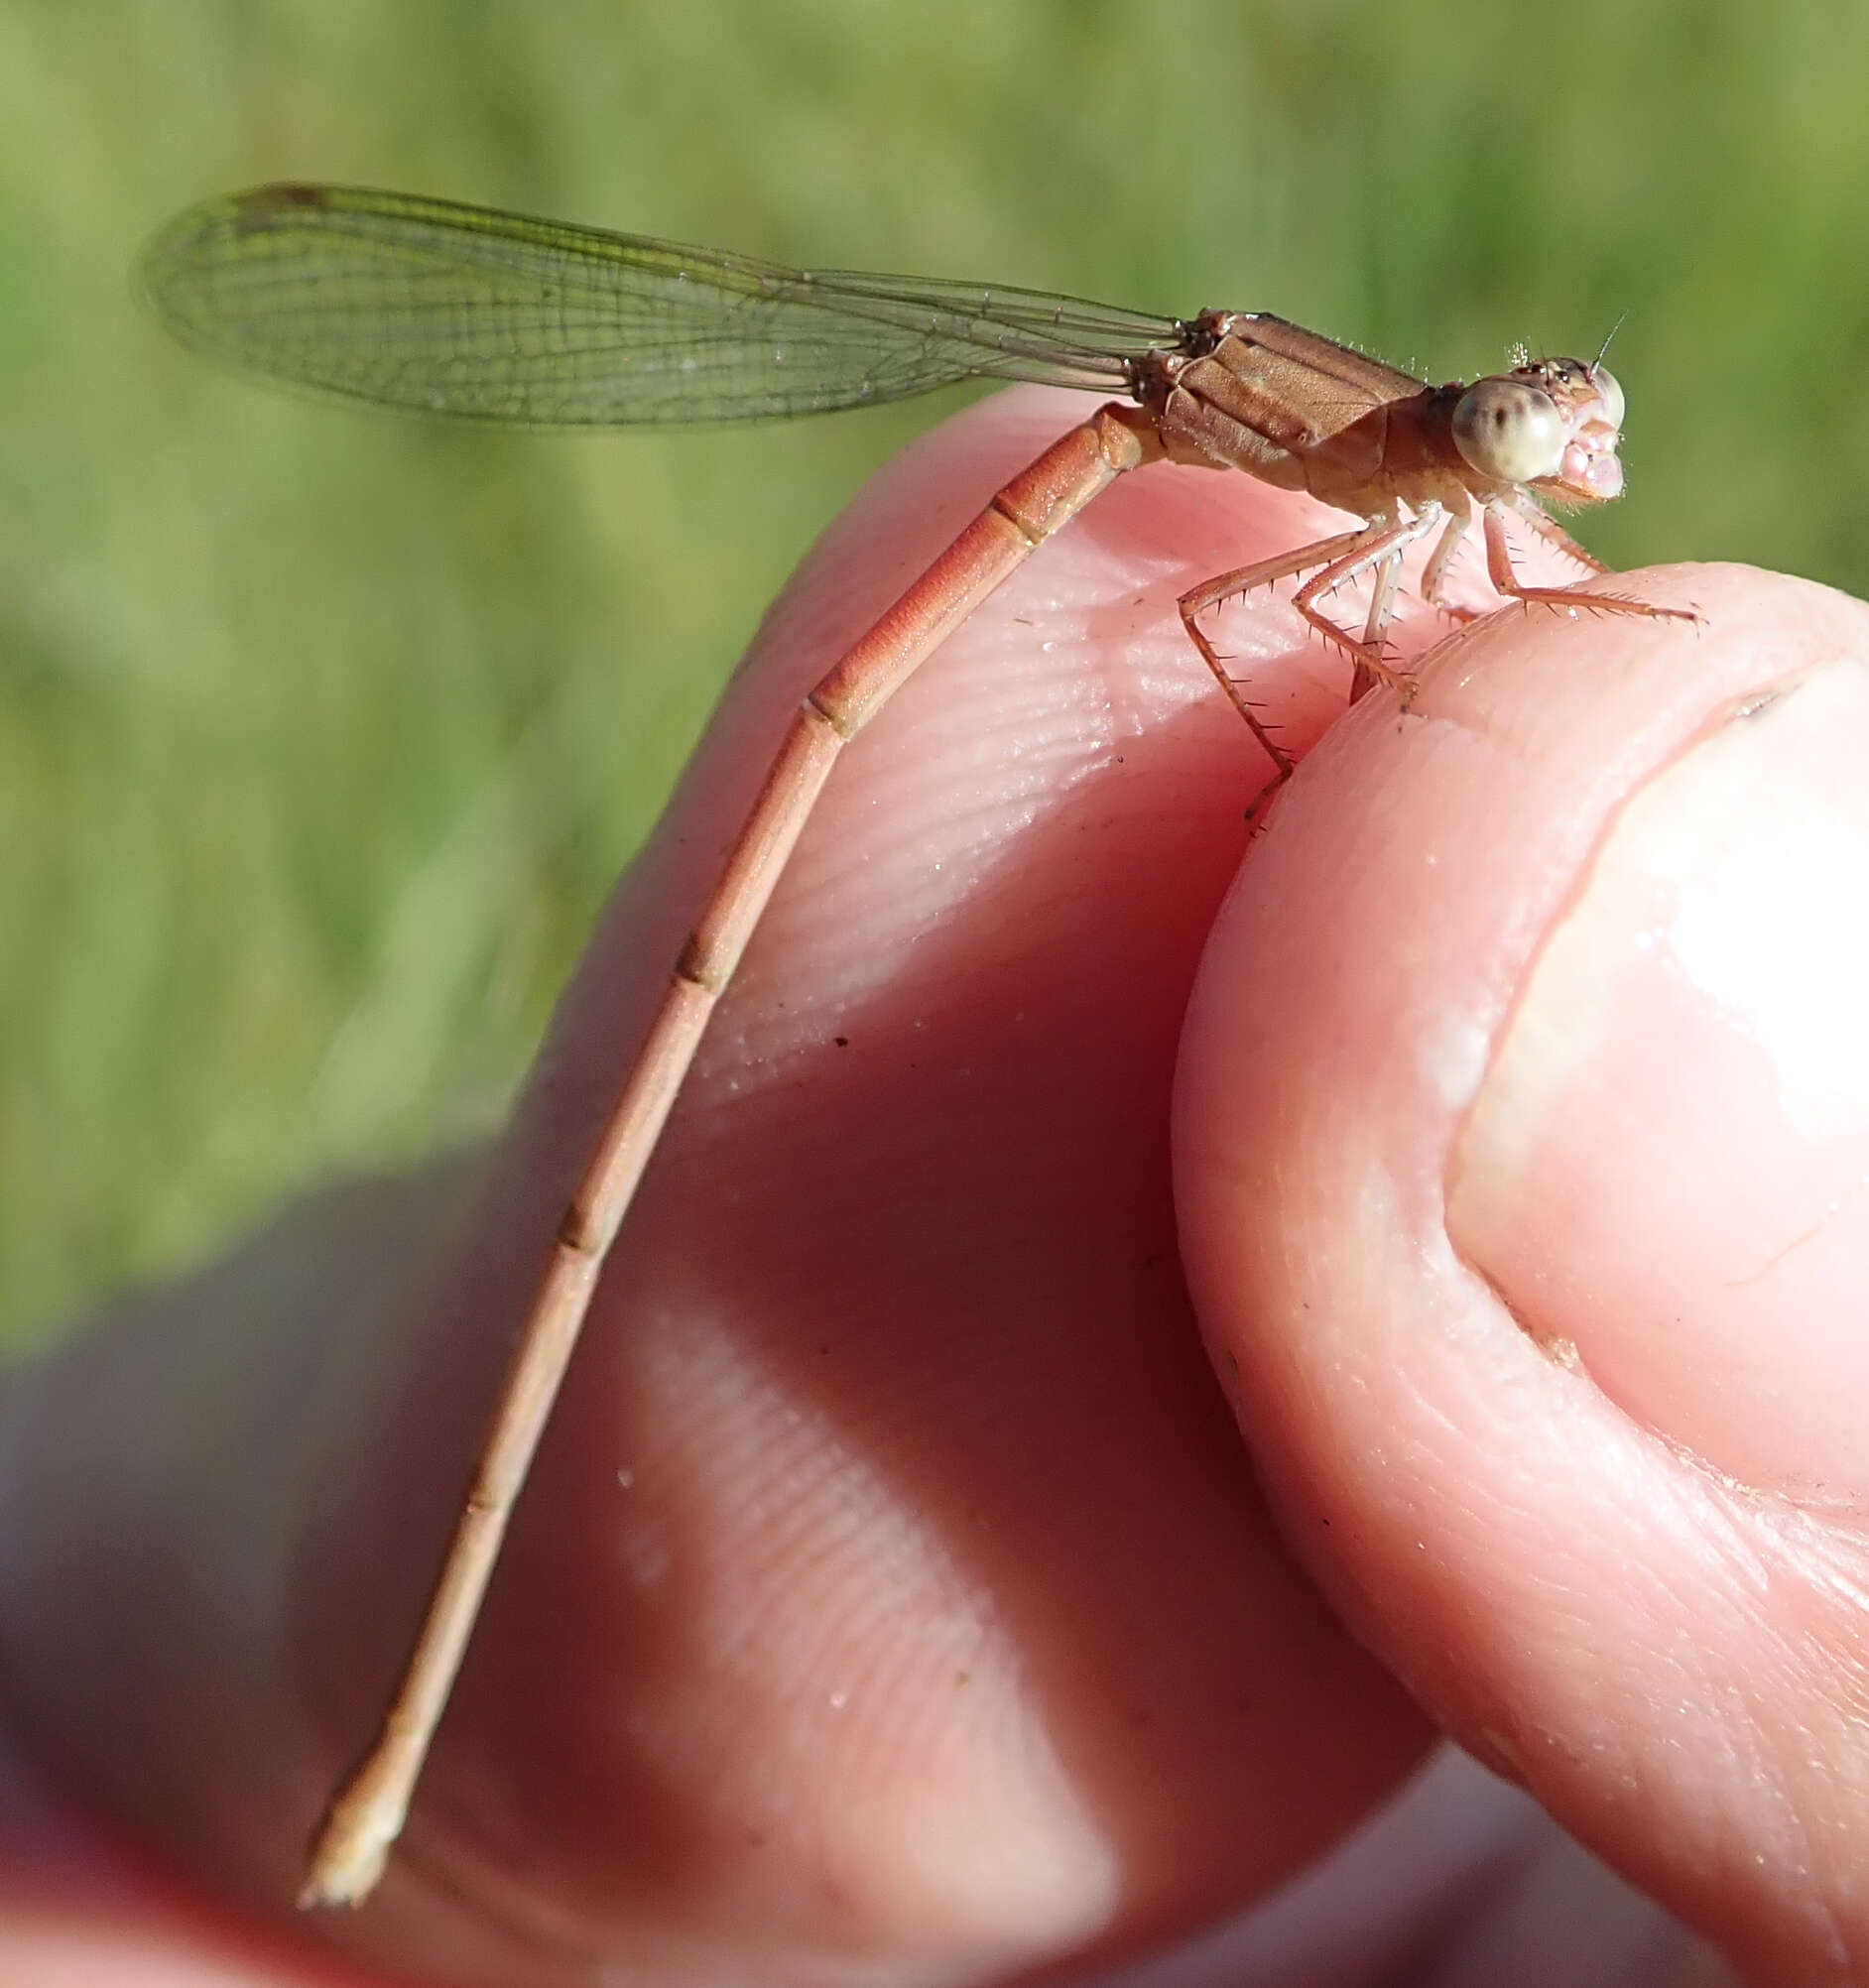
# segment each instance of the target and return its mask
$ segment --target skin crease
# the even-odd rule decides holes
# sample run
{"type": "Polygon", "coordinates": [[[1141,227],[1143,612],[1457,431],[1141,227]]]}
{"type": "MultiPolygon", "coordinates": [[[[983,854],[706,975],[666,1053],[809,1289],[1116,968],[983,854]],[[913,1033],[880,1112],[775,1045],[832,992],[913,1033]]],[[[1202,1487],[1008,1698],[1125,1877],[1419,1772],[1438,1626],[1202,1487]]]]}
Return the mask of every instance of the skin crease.
{"type": "MultiPolygon", "coordinates": [[[[1045,550],[929,665],[847,757],[719,1017],[611,1266],[391,1875],[362,1915],[300,1921],[289,1910],[304,1836],[394,1672],[546,1237],[733,820],[792,700],[996,485],[1089,404],[1022,390],[946,424],[879,476],[776,604],[659,832],[605,914],[507,1135],[493,1153],[314,1196],[186,1286],[129,1300],[0,1402],[0,1701],[18,1762],[0,1792],[0,1978],[126,1988],[173,1982],[992,1982],[1052,1963],[1132,1958],[1258,1901],[1340,1842],[1424,1758],[1438,1722],[1527,1784],[1563,1824],[1765,1979],[1861,1979],[1869,1917],[1846,1847],[1869,1823],[1869,1776],[1848,1752],[1869,1576],[1851,1520],[1749,1498],[1634,1422],[1526,1332],[1437,1229],[1472,1086],[1409,1091],[1397,1034],[1450,1012],[1488,1041],[1615,806],[1750,691],[1869,647],[1863,611],[1820,590],[1727,567],[1619,577],[1610,586],[1700,609],[1696,629],[1514,608],[1445,642],[1408,711],[1384,693],[1356,707],[1250,838],[1242,813],[1267,771],[1181,636],[1172,600],[1210,573],[1342,527],[1340,516],[1231,476],[1158,466],[1127,479],[1045,550]]],[[[1296,750],[1340,707],[1344,671],[1263,594],[1219,624],[1296,750]]],[[[1448,634],[1411,597],[1394,633],[1406,661],[1448,634]]],[[[1490,606],[1479,558],[1466,555],[1455,596],[1490,606]]],[[[1484,1910],[1477,1881],[1436,1924],[1484,1910]]]]}

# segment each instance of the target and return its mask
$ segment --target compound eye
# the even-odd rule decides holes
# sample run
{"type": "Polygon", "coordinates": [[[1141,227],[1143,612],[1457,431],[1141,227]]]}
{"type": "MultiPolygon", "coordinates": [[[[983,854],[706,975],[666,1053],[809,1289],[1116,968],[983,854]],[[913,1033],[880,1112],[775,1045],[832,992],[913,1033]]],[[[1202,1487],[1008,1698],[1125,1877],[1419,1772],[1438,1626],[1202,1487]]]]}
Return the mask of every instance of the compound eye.
{"type": "Polygon", "coordinates": [[[1481,381],[1461,395],[1452,415],[1452,433],[1458,450],[1467,463],[1484,476],[1503,482],[1524,483],[1557,474],[1561,462],[1566,439],[1563,421],[1549,393],[1504,378],[1481,381]]]}
{"type": "Polygon", "coordinates": [[[1607,368],[1598,363],[1589,369],[1589,378],[1602,406],[1602,417],[1612,427],[1620,431],[1623,424],[1625,405],[1624,395],[1619,383],[1607,368]]]}

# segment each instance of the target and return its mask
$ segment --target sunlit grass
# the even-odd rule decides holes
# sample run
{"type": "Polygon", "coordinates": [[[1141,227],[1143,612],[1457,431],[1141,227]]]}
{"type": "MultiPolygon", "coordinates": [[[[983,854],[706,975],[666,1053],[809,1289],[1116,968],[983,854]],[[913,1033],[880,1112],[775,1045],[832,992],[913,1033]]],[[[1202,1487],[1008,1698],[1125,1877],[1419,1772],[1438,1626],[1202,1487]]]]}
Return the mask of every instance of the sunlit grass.
{"type": "Polygon", "coordinates": [[[101,1293],[203,1252],[296,1185],[337,1168],[400,1161],[498,1113],[613,873],[644,830],[766,596],[864,472],[929,417],[917,409],[722,435],[583,440],[465,433],[270,397],[172,350],[129,295],[134,251],[168,211],[203,194],[282,176],[384,183],[793,258],[1033,283],[1157,310],[1266,306],[1440,375],[1488,368],[1517,336],[1550,350],[1591,348],[1625,311],[1614,362],[1631,395],[1631,498],[1589,536],[1616,562],[1706,555],[1756,559],[1861,589],[1869,578],[1858,489],[1868,465],[1865,28],[1847,12],[1815,31],[1755,9],[1567,8],[1557,48],[1501,11],[1425,5],[1379,36],[1362,9],[1239,0],[1169,7],[964,1],[925,13],[842,0],[627,9],[609,0],[332,9],[316,0],[17,0],[0,18],[0,1329],[28,1337],[101,1293]]]}

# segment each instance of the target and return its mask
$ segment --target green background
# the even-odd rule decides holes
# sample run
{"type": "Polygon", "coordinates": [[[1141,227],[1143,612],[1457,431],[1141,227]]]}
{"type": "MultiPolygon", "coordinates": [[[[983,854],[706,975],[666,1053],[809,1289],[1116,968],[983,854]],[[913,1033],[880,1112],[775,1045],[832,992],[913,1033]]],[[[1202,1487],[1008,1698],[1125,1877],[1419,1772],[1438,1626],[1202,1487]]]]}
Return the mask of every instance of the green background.
{"type": "Polygon", "coordinates": [[[0,39],[0,1336],[23,1344],[109,1291],[207,1252],[298,1185],[340,1169],[399,1164],[498,1114],[615,870],[644,831],[766,597],[863,475],[940,409],[924,405],[740,432],[590,439],[457,431],[271,396],[171,349],[130,295],[134,251],[169,211],[204,194],[285,176],[385,184],[798,260],[1010,281],[1180,313],[1210,304],[1275,310],[1440,378],[1495,369],[1509,343],[1590,352],[1625,312],[1612,360],[1630,395],[1629,498],[1584,534],[1612,563],[1741,558],[1868,591],[1869,11],[1856,7],[1415,5],[851,0],[7,0],[0,39]]]}

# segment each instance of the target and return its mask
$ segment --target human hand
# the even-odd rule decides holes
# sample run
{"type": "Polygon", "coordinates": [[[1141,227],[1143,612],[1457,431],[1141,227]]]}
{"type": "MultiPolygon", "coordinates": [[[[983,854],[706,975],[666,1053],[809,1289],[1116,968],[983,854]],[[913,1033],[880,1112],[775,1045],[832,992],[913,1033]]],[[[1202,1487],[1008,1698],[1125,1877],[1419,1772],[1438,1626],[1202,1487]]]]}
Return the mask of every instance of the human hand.
{"type": "MultiPolygon", "coordinates": [[[[654,844],[604,920],[509,1136],[471,1180],[360,1185],[311,1204],[188,1289],[155,1295],[16,1387],[1,1448],[0,1657],[17,1740],[197,1889],[186,1904],[74,1845],[15,1889],[80,1957],[88,1984],[154,1980],[152,1955],[212,1949],[228,1981],[330,1979],[313,1939],[404,1979],[994,1981],[1060,1955],[1139,1952],[1247,1906],[1329,1849],[1424,1756],[1434,1718],[1525,1780],[1585,1840],[1758,1964],[1846,1979],[1861,1800],[1844,1284],[1826,1337],[1803,1292],[1767,1342],[1731,1292],[1763,1310],[1806,1230],[1847,1246],[1846,1176],[1793,1166],[1719,1086],[1747,1033],[1691,982],[1680,1008],[1583,969],[1585,1027],[1485,1085],[1522,1016],[1578,1011],[1523,997],[1546,934],[1597,893],[1603,827],[1628,794],[1765,740],[1712,817],[1768,846],[1797,802],[1848,840],[1832,762],[1852,737],[1848,665],[1741,724],[1734,700],[1862,652],[1864,611],[1819,591],[1726,569],[1653,585],[1701,608],[1699,631],[1509,611],[1438,658],[1406,710],[1370,699],[1284,797],[1228,898],[1265,766],[1218,702],[1171,609],[1207,572],[1296,541],[1295,501],[1233,477],[1156,467],[1125,480],[968,624],[841,767],[706,1045],[621,1245],[525,1500],[418,1805],[382,1894],[355,1920],[285,1917],[306,1833],[346,1755],[364,1739],[405,1644],[512,1333],[570,1180],[771,739],[817,669],[1055,433],[1060,402],[1010,395],[940,431],[879,480],[783,597],[654,844]],[[1675,1138],[1674,1167],[1592,1131],[1643,1077],[1677,1075],[1710,1117],[1675,1138]],[[1732,1452],[1702,1384],[1680,1425],[1671,1380],[1704,1382],[1761,1345],[1779,1439],[1732,1452]],[[1611,1402],[1771,1489],[1820,1427],[1828,1515],[1741,1495],[1611,1402]],[[1250,1438],[1250,1461],[1198,1346],[1181,1261],[1250,1438]],[[1644,1368],[1658,1315],[1718,1326],[1644,1368]],[[1769,1247],[1742,1231],[1740,1185],[1775,1200],[1769,1247]],[[1712,1209],[1740,1274],[1681,1221],[1712,1209]]],[[[1228,613],[1224,646],[1300,744],[1339,696],[1341,672],[1262,595],[1228,613]]],[[[1625,917],[1600,943],[1669,966],[1666,919],[1625,917]]]]}

